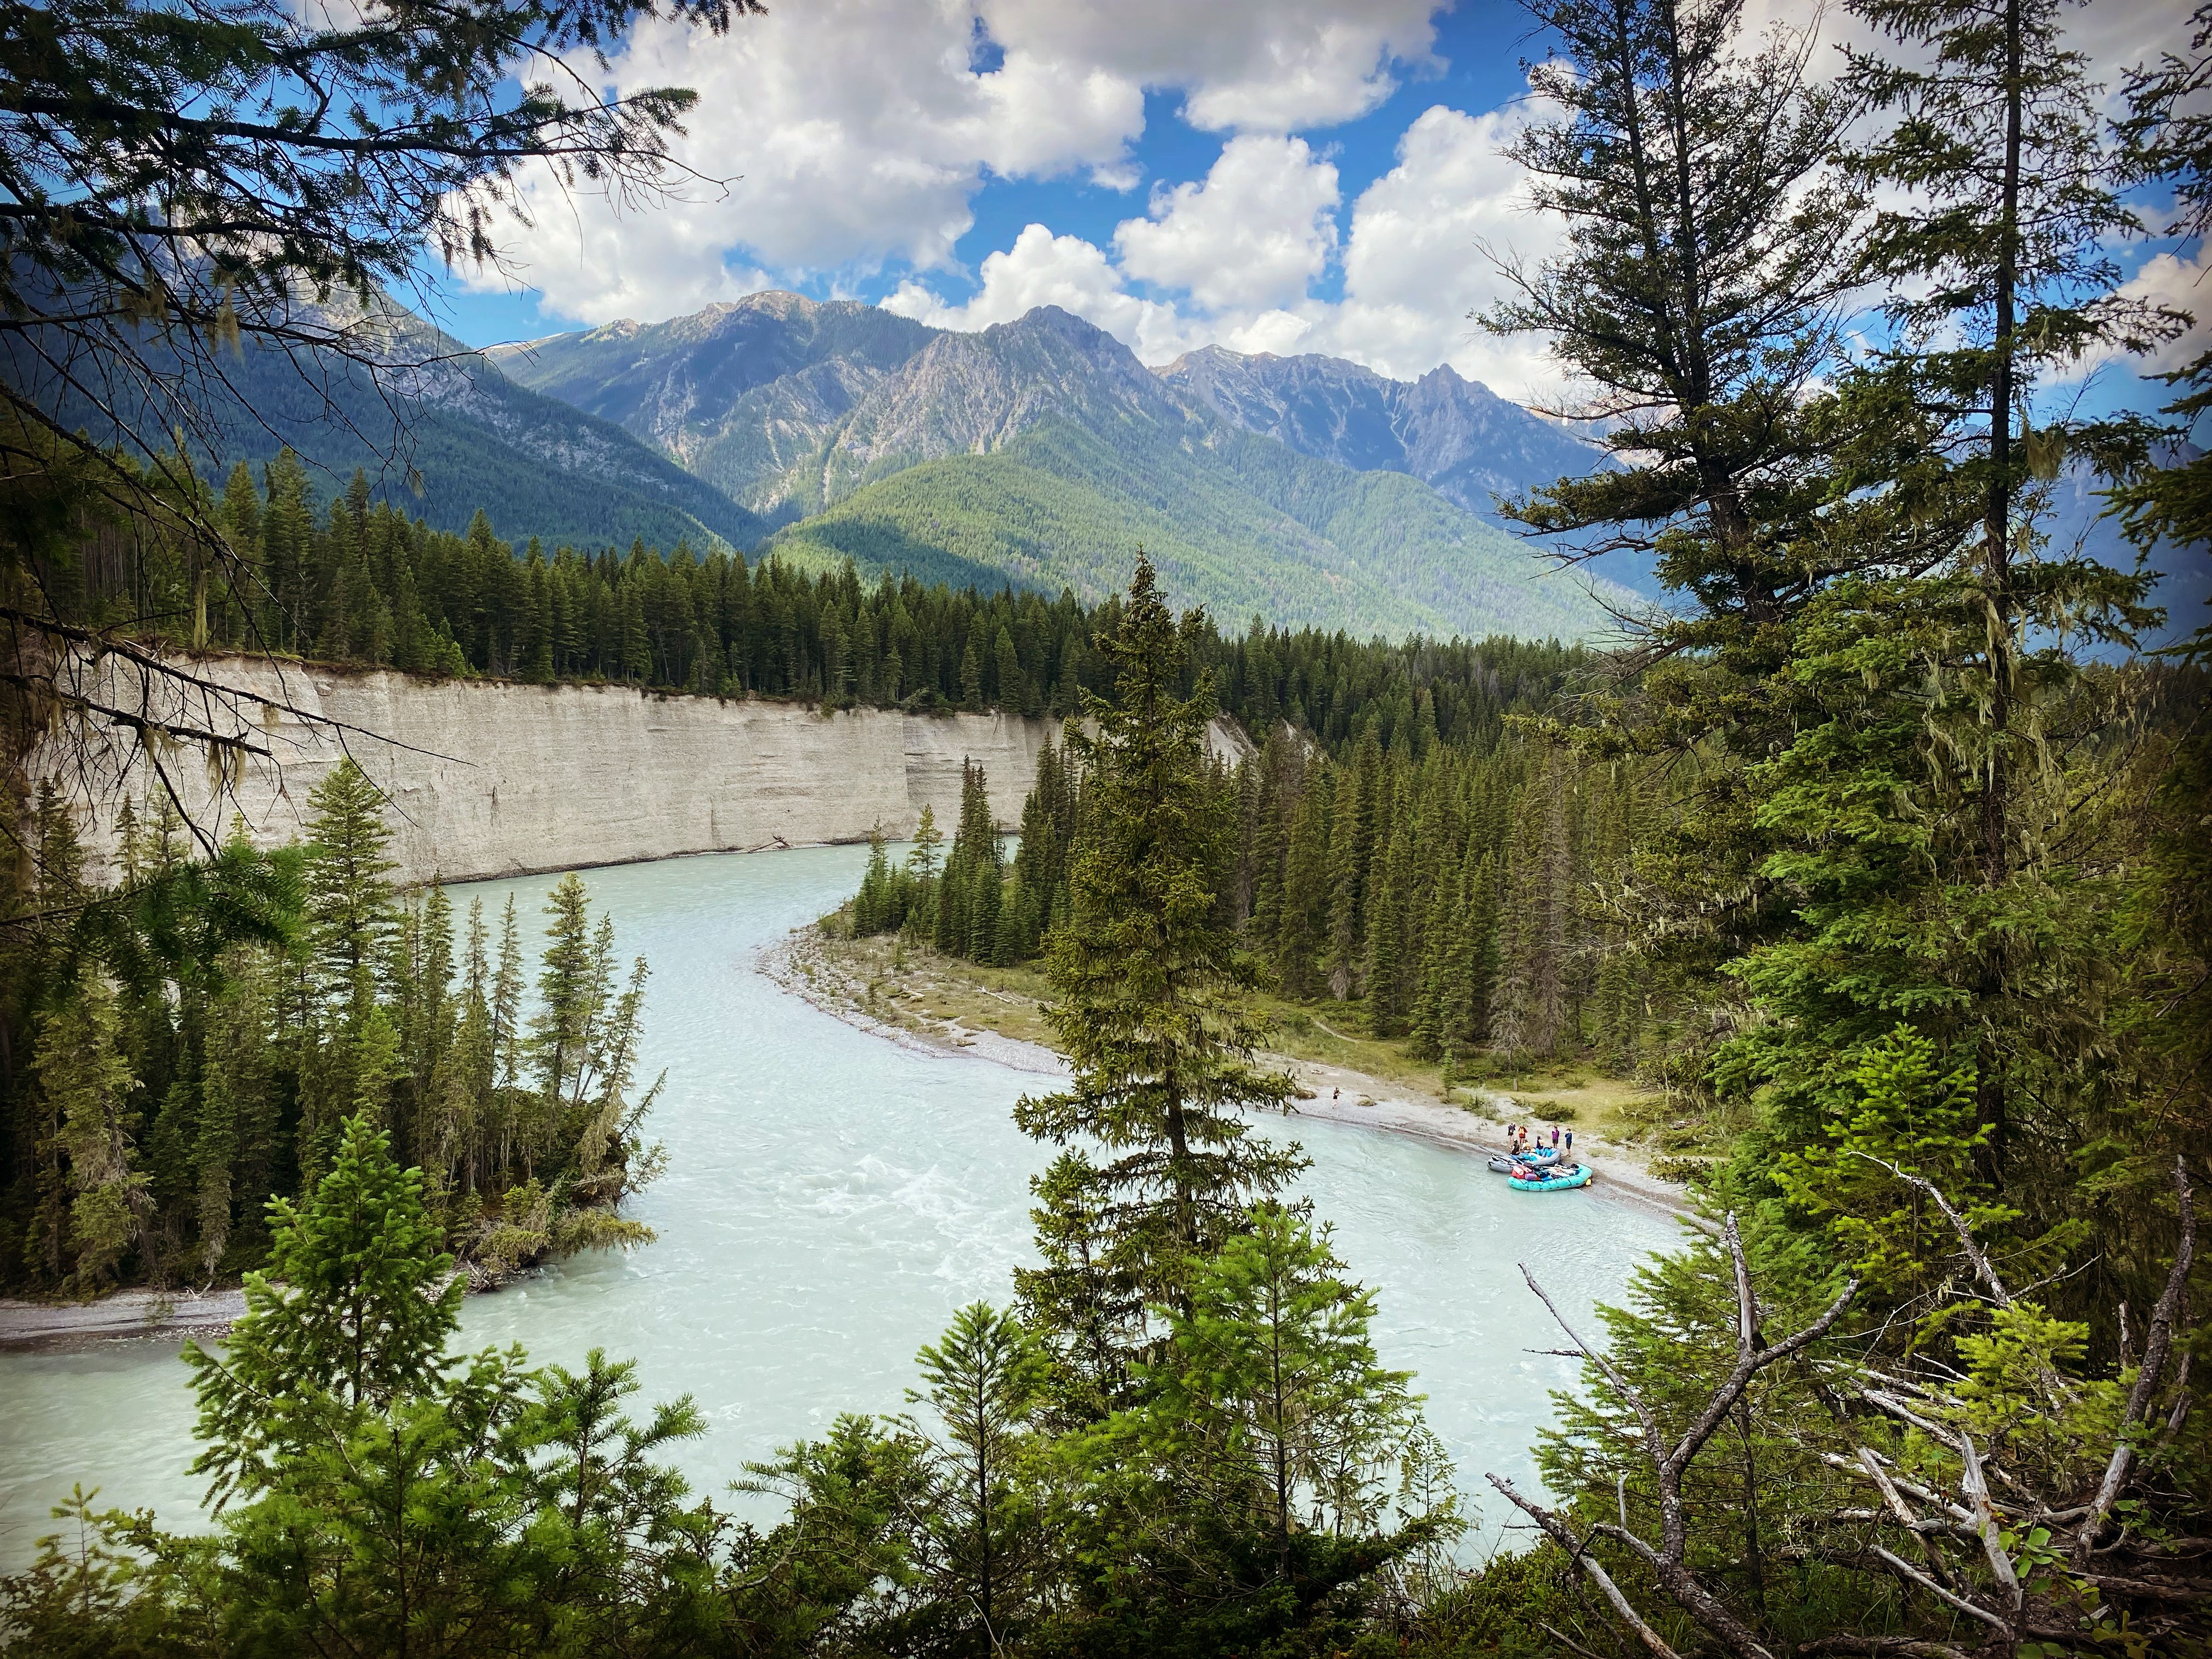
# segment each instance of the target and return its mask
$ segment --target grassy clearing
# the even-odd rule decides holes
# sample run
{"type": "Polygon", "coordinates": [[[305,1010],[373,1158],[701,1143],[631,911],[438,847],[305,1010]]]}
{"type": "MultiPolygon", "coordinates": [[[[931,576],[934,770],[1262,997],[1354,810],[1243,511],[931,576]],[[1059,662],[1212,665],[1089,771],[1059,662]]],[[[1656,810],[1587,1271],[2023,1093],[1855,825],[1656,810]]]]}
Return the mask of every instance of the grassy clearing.
{"type": "Polygon", "coordinates": [[[816,983],[848,998],[871,1017],[918,1032],[942,1034],[947,1027],[991,1030],[1015,1039],[1049,1046],[1053,1038],[1040,1010],[1047,988],[1042,975],[1029,967],[1004,969],[982,967],[943,956],[929,947],[904,944],[890,935],[856,939],[818,933],[805,939],[816,983]]]}

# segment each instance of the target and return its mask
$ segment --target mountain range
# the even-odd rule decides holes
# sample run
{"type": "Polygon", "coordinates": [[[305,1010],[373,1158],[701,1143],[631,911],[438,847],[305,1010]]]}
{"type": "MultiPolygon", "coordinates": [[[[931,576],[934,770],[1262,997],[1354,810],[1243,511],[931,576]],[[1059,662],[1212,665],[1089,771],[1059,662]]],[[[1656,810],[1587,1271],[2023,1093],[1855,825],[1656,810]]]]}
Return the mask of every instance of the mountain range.
{"type": "Polygon", "coordinates": [[[515,381],[623,428],[775,529],[761,547],[803,562],[853,557],[860,568],[1104,595],[1144,545],[1175,598],[1218,614],[1392,634],[1509,632],[1579,637],[1601,630],[1624,593],[1545,569],[1489,518],[1491,489],[1516,489],[1599,463],[1591,447],[1445,368],[1408,386],[1340,360],[1197,352],[1155,372],[1104,331],[1052,306],[975,333],[939,331],[871,306],[770,292],[654,325],[626,322],[489,350],[486,357],[515,381]]]}
{"type": "MultiPolygon", "coordinates": [[[[483,509],[503,537],[575,546],[718,544],[823,568],[851,559],[866,576],[908,570],[926,580],[1074,592],[1092,603],[1121,588],[1140,547],[1150,553],[1174,602],[1204,605],[1227,626],[1249,617],[1363,634],[1585,638],[1607,631],[1628,591],[1546,567],[1492,518],[1493,497],[1604,463],[1594,447],[1445,368],[1407,384],[1329,357],[1244,356],[1212,347],[1153,370],[1105,331],[1053,306],[975,333],[936,329],[868,305],[768,292],[657,325],[624,322],[477,353],[395,305],[319,319],[346,331],[377,365],[249,344],[196,384],[212,477],[293,447],[328,496],[362,468],[374,493],[452,531],[483,509]]],[[[112,440],[131,416],[68,403],[64,418],[112,440]]],[[[167,423],[147,410],[141,437],[159,443],[167,423]]]]}
{"type": "MultiPolygon", "coordinates": [[[[1208,345],[1154,369],[1095,326],[1050,306],[976,333],[941,331],[869,305],[767,292],[657,325],[624,322],[476,352],[396,305],[354,323],[383,341],[383,369],[248,345],[196,391],[220,447],[211,474],[294,447],[328,496],[362,467],[374,491],[443,529],[459,530],[482,508],[503,536],[580,547],[720,545],[819,566],[851,558],[862,570],[1102,597],[1121,586],[1139,546],[1151,551],[1173,599],[1206,605],[1226,624],[1247,617],[1367,633],[1589,637],[1613,632],[1612,610],[1656,597],[1650,570],[1607,555],[1605,580],[1547,568],[1498,524],[1498,499],[1614,462],[1582,437],[1442,367],[1407,382],[1327,356],[1249,356],[1208,345]]],[[[103,410],[63,380],[44,397],[38,341],[21,332],[0,337],[0,369],[73,427],[114,442],[127,424],[155,446],[170,442],[166,410],[103,410]]],[[[2057,481],[2045,533],[2055,550],[2134,564],[2094,480],[2075,468],[2057,481]]],[[[2161,644],[2201,624],[2212,582],[2204,562],[2163,546],[2152,557],[2168,621],[2145,638],[2161,644]]]]}
{"type": "Polygon", "coordinates": [[[1409,473],[1470,513],[1495,519],[1497,499],[1609,463],[1591,444],[1442,365],[1412,383],[1391,380],[1360,364],[1323,356],[1243,355],[1210,344],[1157,370],[1160,377],[1243,428],[1273,438],[1298,453],[1356,470],[1409,473]]]}

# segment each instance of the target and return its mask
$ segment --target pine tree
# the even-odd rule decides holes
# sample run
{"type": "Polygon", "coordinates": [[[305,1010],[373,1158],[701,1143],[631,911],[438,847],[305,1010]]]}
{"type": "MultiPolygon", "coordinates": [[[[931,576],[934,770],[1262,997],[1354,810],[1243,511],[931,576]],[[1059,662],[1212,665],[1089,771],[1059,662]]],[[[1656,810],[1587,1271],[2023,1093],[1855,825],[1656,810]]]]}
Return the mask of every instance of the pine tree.
{"type": "Polygon", "coordinates": [[[1024,712],[1028,696],[1015,643],[1009,629],[1002,624],[998,630],[994,650],[996,696],[999,707],[1009,712],[1024,712]]]}
{"type": "Polygon", "coordinates": [[[1335,769],[1324,767],[1310,781],[1293,809],[1285,859],[1284,895],[1273,951],[1283,990],[1291,996],[1315,995],[1321,988],[1324,951],[1328,943],[1331,902],[1330,859],[1338,777],[1335,769]]]}
{"type": "Polygon", "coordinates": [[[1459,1528],[1450,1501],[1425,1500],[1439,1458],[1399,1373],[1381,1367],[1368,1334],[1374,1298],[1339,1277],[1340,1267],[1295,1212],[1262,1204],[1213,1256],[1192,1262],[1186,1297],[1160,1310],[1169,1330],[1140,1401],[1060,1438],[1054,1465],[1072,1484],[1064,1547],[1086,1565],[1087,1637],[1100,1650],[1122,1652],[1345,1651],[1360,1638],[1354,1607],[1414,1551],[1448,1541],[1459,1528]]]}
{"type": "Polygon", "coordinates": [[[417,1160],[441,1181],[450,1168],[451,1126],[445,1119],[450,1094],[448,1075],[456,1014],[452,991],[454,964],[451,902],[441,884],[435,883],[408,908],[403,923],[398,965],[392,976],[397,992],[400,1070],[406,1080],[407,1111],[404,1141],[417,1160]]]}
{"type": "Polygon", "coordinates": [[[1269,1543],[1278,1582],[1292,1577],[1294,1534],[1308,1528],[1344,1538],[1371,1531],[1397,1483],[1376,1479],[1395,1462],[1419,1417],[1407,1388],[1413,1374],[1382,1367],[1369,1333],[1376,1297],[1338,1276],[1343,1265],[1299,1216],[1278,1206],[1255,1209],[1247,1230],[1192,1269],[1187,1307],[1170,1315],[1169,1358],[1158,1374],[1163,1387],[1144,1411],[1153,1431],[1198,1453],[1179,1462],[1179,1473],[1196,1488],[1182,1493],[1183,1504],[1243,1519],[1269,1543]]]}
{"type": "MultiPolygon", "coordinates": [[[[1256,981],[1254,965],[1219,922],[1206,873],[1219,869],[1227,822],[1207,779],[1204,747],[1212,691],[1203,674],[1190,697],[1176,696],[1189,642],[1159,597],[1151,563],[1140,557],[1118,629],[1098,644],[1117,671],[1115,700],[1086,699],[1097,737],[1070,732],[1091,798],[1071,869],[1072,915],[1054,934],[1046,968],[1055,996],[1047,1012],[1073,1073],[1067,1091],[1019,1102],[1016,1120],[1029,1134],[1062,1145],[1079,1137],[1097,1142],[1110,1157],[1088,1176],[1116,1227],[1105,1259],[1091,1268],[1109,1286],[1117,1277],[1156,1299],[1179,1296],[1189,1255],[1210,1251],[1243,1224],[1246,1206],[1278,1190],[1304,1165],[1303,1153],[1254,1142],[1237,1112],[1249,1107],[1279,1107],[1292,1091],[1289,1079],[1256,1070],[1251,1060],[1263,1033],[1243,1000],[1256,981]]],[[[1063,1352],[1079,1362],[1079,1330],[1061,1330],[1063,1352]]]]}
{"type": "Polygon", "coordinates": [[[994,961],[1005,899],[1003,881],[997,866],[978,860],[973,866],[968,933],[963,954],[970,961],[986,964],[994,961]]]}
{"type": "Polygon", "coordinates": [[[1436,1059],[1443,1054],[1448,1042],[1456,1034],[1452,1026],[1455,961],[1465,956],[1458,929],[1462,916],[1457,866],[1446,858],[1440,875],[1433,881],[1419,980],[1419,988],[1410,1036],[1413,1052],[1421,1059],[1436,1059]]]}
{"type": "Polygon", "coordinates": [[[380,1407],[424,1385],[435,1371],[457,1321],[466,1280],[448,1275],[453,1259],[443,1252],[443,1231],[423,1206],[420,1170],[402,1171],[391,1157],[389,1136],[362,1113],[346,1122],[329,1170],[301,1203],[271,1200],[272,1245],[267,1270],[246,1276],[246,1308],[218,1353],[186,1344],[199,1402],[198,1436],[206,1446],[193,1471],[212,1476],[214,1494],[252,1496],[323,1427],[325,1407],[380,1407]]]}
{"type": "Polygon", "coordinates": [[[869,838],[869,858],[862,881],[853,902],[852,926],[855,937],[867,936],[896,927],[902,919],[896,913],[896,899],[891,890],[891,878],[884,840],[879,823],[872,828],[869,838]]]}
{"type": "Polygon", "coordinates": [[[489,1120],[497,1079],[497,1055],[491,1000],[491,979],[487,951],[488,933],[480,898],[471,899],[453,1048],[453,1060],[447,1073],[441,1121],[450,1139],[446,1167],[458,1172],[459,1192],[474,1193],[483,1175],[484,1131],[489,1120]]]}
{"type": "Polygon", "coordinates": [[[1267,949],[1271,949],[1279,934],[1284,906],[1285,795],[1295,800],[1299,791],[1285,781],[1287,759],[1277,732],[1271,729],[1256,759],[1257,775],[1250,843],[1252,896],[1247,931],[1267,949]]]}
{"type": "MultiPolygon", "coordinates": [[[[2041,765],[2043,702],[2057,689],[2051,653],[2030,663],[2023,635],[2076,627],[2085,614],[2125,632],[2148,590],[2083,558],[2043,560],[2027,574],[2039,482],[2054,476],[2078,424],[2061,418],[2036,431],[2024,421],[2038,379],[2105,346],[2142,351],[2182,328],[2176,314],[2121,298],[2112,244],[2142,227],[2116,192],[2085,57],[2061,45],[2063,0],[1856,0],[1851,9],[1904,49],[1899,62],[1863,50],[1850,58],[1853,90],[1895,118],[1877,143],[1850,156],[1852,171],[1890,198],[1872,225],[1860,258],[1863,274],[1887,284],[1899,345],[1852,386],[1853,404],[1902,400],[1914,411],[1903,433],[1875,428],[1925,496],[1934,474],[1954,496],[1979,506],[1978,550],[1960,550],[1988,618],[1976,717],[1951,735],[1978,750],[1980,884],[1992,892],[2006,887],[2022,854],[2015,775],[2041,765]]],[[[1979,1056],[1980,1105],[1990,1174],[2002,1169],[2014,1072],[1994,1031],[1979,1056]]],[[[1977,997],[1995,1003],[2027,964],[2011,955],[2002,928],[1986,943],[1977,997]]]]}
{"type": "Polygon", "coordinates": [[[971,631],[963,648],[959,671],[962,708],[969,712],[981,712],[983,707],[983,699],[981,666],[974,635],[971,631]]]}
{"type": "Polygon", "coordinates": [[[532,537],[526,555],[524,630],[520,647],[519,678],[532,684],[550,684],[555,678],[553,603],[546,563],[538,538],[532,537]]]}
{"type": "Polygon", "coordinates": [[[933,1407],[945,1431],[928,1525],[941,1540],[945,1601],[968,1616],[955,1615],[959,1625],[973,1628],[979,1647],[1002,1651],[1018,1630],[1031,1606],[1044,1519],[1030,1496],[1023,1469],[1033,1438],[1027,1423],[1043,1382],[1042,1357],[1018,1321],[980,1302],[962,1309],[939,1342],[923,1347],[917,1357],[927,1386],[908,1398],[933,1407]]]}
{"type": "Polygon", "coordinates": [[[1498,969],[1497,869],[1493,858],[1486,851],[1476,860],[1472,842],[1468,856],[1474,860],[1470,878],[1464,881],[1461,919],[1455,929],[1456,947],[1451,961],[1447,1024],[1448,1035],[1466,1045],[1477,1045],[1488,1039],[1492,1030],[1493,993],[1498,969]]]}
{"type": "Polygon", "coordinates": [[[1346,790],[1340,790],[1332,816],[1327,978],[1330,994],[1340,1001],[1351,996],[1357,984],[1367,943],[1366,887],[1372,862],[1383,757],[1371,726],[1362,736],[1346,790]]]}
{"type": "Polygon", "coordinates": [[[394,865],[386,854],[392,836],[383,820],[384,795],[349,757],[343,757],[311,793],[306,869],[309,940],[322,995],[363,1008],[374,994],[377,973],[397,921],[388,876],[394,865]]]}
{"type": "Polygon", "coordinates": [[[491,996],[492,1034],[496,1065],[496,1085],[504,1088],[519,1087],[523,1076],[524,1035],[521,1016],[524,967],[514,899],[510,893],[503,908],[500,943],[491,996]]]}
{"type": "Polygon", "coordinates": [[[933,916],[932,944],[940,953],[954,956],[963,954],[968,938],[973,870],[973,859],[962,855],[957,839],[953,854],[948,858],[943,876],[937,882],[933,916]]]}
{"type": "Polygon", "coordinates": [[[934,880],[938,872],[937,854],[944,839],[942,832],[936,825],[932,806],[927,802],[922,806],[908,858],[908,868],[919,882],[927,884],[934,880]]]}
{"type": "Polygon", "coordinates": [[[546,942],[538,986],[538,1007],[531,1020],[527,1049],[538,1066],[538,1086],[549,1114],[556,1113],[581,1079],[594,1026],[605,1008],[607,989],[604,976],[607,966],[594,949],[586,888],[576,872],[566,873],[546,900],[546,942]]]}
{"type": "Polygon", "coordinates": [[[141,1170],[132,1137],[137,1120],[128,1102],[136,1080],[122,1048],[122,1028],[115,990],[99,973],[86,973],[42,1021],[35,1065],[59,1150],[66,1158],[70,1191],[68,1243],[75,1260],[67,1284],[84,1293],[112,1284],[129,1247],[146,1237],[152,1215],[148,1176],[141,1170]]]}
{"type": "Polygon", "coordinates": [[[1027,932],[1024,922],[1024,907],[1027,900],[1018,873],[998,890],[997,915],[994,919],[988,951],[977,959],[998,967],[1009,967],[1022,960],[1026,950],[1027,932]]]}
{"type": "Polygon", "coordinates": [[[1393,834],[1389,824],[1395,813],[1382,813],[1365,888],[1366,933],[1360,979],[1367,1000],[1367,1018],[1370,1033],[1379,1037],[1395,1035],[1400,1023],[1404,934],[1397,865],[1393,850],[1402,848],[1408,837],[1403,830],[1393,834]]]}
{"type": "Polygon", "coordinates": [[[258,1233],[262,1206],[275,1189],[278,1113],[270,1048],[270,1007],[265,970],[251,951],[239,950],[228,960],[224,984],[210,1007],[192,1160],[202,1275],[211,1280],[224,1259],[236,1214],[258,1233]]]}

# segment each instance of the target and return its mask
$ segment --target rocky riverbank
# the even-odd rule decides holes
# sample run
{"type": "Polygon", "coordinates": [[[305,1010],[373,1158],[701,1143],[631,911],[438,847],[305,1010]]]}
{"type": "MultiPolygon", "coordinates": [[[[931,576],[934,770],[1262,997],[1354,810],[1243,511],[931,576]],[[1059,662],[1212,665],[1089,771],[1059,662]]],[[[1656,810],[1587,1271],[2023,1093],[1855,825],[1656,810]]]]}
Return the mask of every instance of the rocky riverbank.
{"type": "Polygon", "coordinates": [[[151,1337],[179,1341],[187,1337],[220,1336],[244,1311],[244,1291],[236,1288],[202,1292],[132,1289],[118,1291],[92,1302],[48,1304],[0,1298],[0,1348],[37,1350],[73,1346],[89,1342],[151,1337]]]}

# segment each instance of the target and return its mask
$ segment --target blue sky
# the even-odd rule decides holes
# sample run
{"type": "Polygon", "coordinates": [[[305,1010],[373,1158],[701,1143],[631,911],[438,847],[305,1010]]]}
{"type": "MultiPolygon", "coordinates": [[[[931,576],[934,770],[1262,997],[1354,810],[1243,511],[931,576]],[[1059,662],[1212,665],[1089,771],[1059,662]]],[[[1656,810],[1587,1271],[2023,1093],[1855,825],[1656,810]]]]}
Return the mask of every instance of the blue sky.
{"type": "MultiPolygon", "coordinates": [[[[988,254],[1006,248],[1032,222],[1102,246],[1110,243],[1115,226],[1144,210],[1148,187],[1200,179],[1219,157],[1226,135],[1194,127],[1181,115],[1185,97],[1177,88],[1152,88],[1146,94],[1142,132],[1129,148],[1135,182],[1123,189],[1097,183],[1082,172],[1047,178],[986,176],[969,203],[975,222],[953,246],[955,270],[930,273],[948,298],[972,298],[976,270],[988,254]]],[[[1499,109],[1526,94],[1521,60],[1541,52],[1529,19],[1516,7],[1473,4],[1435,14],[1432,60],[1396,66],[1397,88],[1364,116],[1310,130],[1310,139],[1336,165],[1346,198],[1355,196],[1394,166],[1397,142],[1414,117],[1434,104],[1474,113],[1499,109]]],[[[462,283],[442,283],[455,332],[474,345],[528,337],[575,324],[542,305],[538,291],[474,293],[462,283]]],[[[816,298],[853,297],[880,301],[915,271],[907,261],[892,261],[878,269],[789,273],[782,284],[816,298]]],[[[1313,287],[1320,298],[1341,298],[1342,269],[1331,266],[1313,287]]],[[[998,55],[986,44],[977,60],[988,64],[998,55]]],[[[742,240],[743,225],[733,213],[732,232],[742,240]]]]}
{"type": "MultiPolygon", "coordinates": [[[[1498,291],[1477,242],[1540,257],[1555,229],[1518,205],[1519,173],[1498,151],[1529,112],[1520,61],[1542,50],[1518,7],[1473,0],[1447,11],[1428,0],[779,0],[769,18],[741,21],[726,41],[650,23],[614,58],[608,85],[692,84],[702,97],[678,154],[709,179],[682,199],[622,213],[535,178],[527,191],[534,221],[510,235],[520,289],[495,276],[438,276],[441,321],[470,344],[524,337],[629,317],[653,321],[769,286],[877,301],[940,325],[976,328],[1049,301],[1088,316],[1157,363],[1208,340],[1243,349],[1327,350],[1408,379],[1447,361],[1509,396],[1541,399],[1561,391],[1538,342],[1492,339],[1467,320],[1498,291]]],[[[2178,33],[2185,0],[2107,1],[2077,14],[2079,41],[2106,75],[2178,33]]],[[[2201,251],[2181,247],[2143,279],[2193,296],[2201,251]]],[[[2109,383],[2095,401],[2138,399],[2109,383]]],[[[2131,269],[2159,250],[2130,250],[2131,269]]]]}

